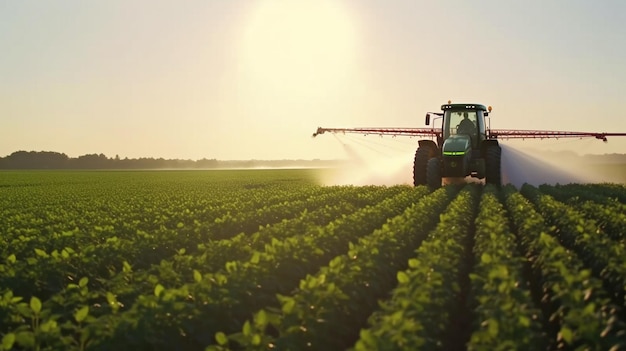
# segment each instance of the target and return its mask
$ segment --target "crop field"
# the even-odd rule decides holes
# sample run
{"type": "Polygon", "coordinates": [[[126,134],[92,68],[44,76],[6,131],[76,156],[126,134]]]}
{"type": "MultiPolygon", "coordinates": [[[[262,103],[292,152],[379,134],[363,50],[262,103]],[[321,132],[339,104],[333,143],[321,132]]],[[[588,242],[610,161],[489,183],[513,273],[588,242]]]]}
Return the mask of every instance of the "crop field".
{"type": "Polygon", "coordinates": [[[316,180],[316,170],[237,170],[229,171],[17,171],[0,173],[0,350],[512,350],[626,350],[626,186],[614,184],[570,184],[495,188],[478,184],[452,185],[431,192],[427,187],[397,186],[321,186],[316,180]]]}

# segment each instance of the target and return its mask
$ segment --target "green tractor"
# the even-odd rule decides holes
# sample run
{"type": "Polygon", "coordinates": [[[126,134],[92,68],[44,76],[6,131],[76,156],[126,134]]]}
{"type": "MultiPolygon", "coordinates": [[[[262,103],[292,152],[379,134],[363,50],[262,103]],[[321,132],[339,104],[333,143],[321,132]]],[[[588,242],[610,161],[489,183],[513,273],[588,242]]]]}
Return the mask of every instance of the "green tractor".
{"type": "Polygon", "coordinates": [[[501,185],[501,149],[496,138],[490,138],[489,131],[485,121],[491,109],[479,104],[455,104],[449,103],[441,106],[442,113],[426,113],[425,125],[431,125],[431,115],[436,115],[435,119],[442,119],[441,131],[436,134],[436,142],[432,140],[422,140],[418,142],[419,146],[415,154],[413,172],[414,185],[426,185],[434,189],[441,187],[443,178],[464,178],[469,176],[482,179],[489,184],[501,185]]]}

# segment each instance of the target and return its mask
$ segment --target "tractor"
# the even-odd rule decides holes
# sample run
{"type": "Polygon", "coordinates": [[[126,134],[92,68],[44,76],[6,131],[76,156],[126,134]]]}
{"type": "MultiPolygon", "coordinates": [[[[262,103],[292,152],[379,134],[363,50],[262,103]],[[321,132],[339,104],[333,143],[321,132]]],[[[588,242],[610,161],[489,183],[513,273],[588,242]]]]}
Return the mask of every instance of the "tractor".
{"type": "Polygon", "coordinates": [[[432,115],[436,115],[435,119],[442,119],[442,128],[436,136],[436,141],[426,139],[417,141],[419,146],[415,154],[413,173],[414,185],[427,185],[431,188],[439,188],[442,183],[442,177],[458,177],[463,178],[469,176],[484,179],[487,184],[501,185],[501,150],[497,139],[489,137],[489,130],[485,122],[491,110],[480,104],[448,104],[441,105],[442,113],[426,113],[425,125],[430,125],[432,115]]]}
{"type": "Polygon", "coordinates": [[[441,187],[443,178],[464,178],[469,176],[484,179],[487,184],[501,185],[501,149],[497,140],[506,139],[582,138],[592,137],[606,142],[609,136],[626,136],[626,133],[585,132],[536,130],[523,130],[491,129],[485,121],[492,109],[481,104],[467,103],[453,103],[449,102],[441,106],[442,112],[430,112],[426,114],[425,125],[431,125],[431,116],[434,116],[432,122],[441,118],[441,128],[419,128],[329,128],[319,127],[312,137],[327,133],[356,133],[366,135],[415,136],[431,138],[419,140],[413,163],[413,181],[415,186],[426,185],[433,189],[441,187]]]}

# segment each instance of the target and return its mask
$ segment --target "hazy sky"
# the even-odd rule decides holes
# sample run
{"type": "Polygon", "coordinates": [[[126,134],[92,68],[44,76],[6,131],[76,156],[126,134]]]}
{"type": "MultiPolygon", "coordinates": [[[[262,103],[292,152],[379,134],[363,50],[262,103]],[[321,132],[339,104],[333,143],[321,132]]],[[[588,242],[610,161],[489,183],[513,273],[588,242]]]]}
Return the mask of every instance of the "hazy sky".
{"type": "MultiPolygon", "coordinates": [[[[245,159],[326,158],[346,157],[340,142],[332,135],[310,138],[317,127],[421,127],[426,111],[437,111],[449,98],[454,102],[476,102],[494,106],[490,126],[504,128],[626,132],[626,1],[620,0],[485,1],[279,0],[209,0],[185,1],[143,0],[72,1],[0,0],[0,157],[18,150],[56,151],[75,156],[91,153],[137,157],[245,159]]],[[[626,137],[610,139],[608,144],[593,140],[561,140],[531,144],[549,148],[568,148],[585,153],[626,153],[626,137]]],[[[389,147],[370,136],[338,139],[356,150],[389,147]]],[[[398,150],[415,150],[416,139],[398,141],[398,150]]]]}

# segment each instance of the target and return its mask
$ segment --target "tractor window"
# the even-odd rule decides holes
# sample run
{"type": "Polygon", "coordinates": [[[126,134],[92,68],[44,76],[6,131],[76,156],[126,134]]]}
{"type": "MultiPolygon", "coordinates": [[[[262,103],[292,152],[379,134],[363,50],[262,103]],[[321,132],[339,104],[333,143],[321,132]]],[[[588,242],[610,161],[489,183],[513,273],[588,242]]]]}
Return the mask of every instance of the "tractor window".
{"type": "Polygon", "coordinates": [[[462,134],[467,134],[475,138],[477,131],[477,117],[475,111],[461,111],[457,112],[451,112],[449,116],[449,135],[462,134]]]}

